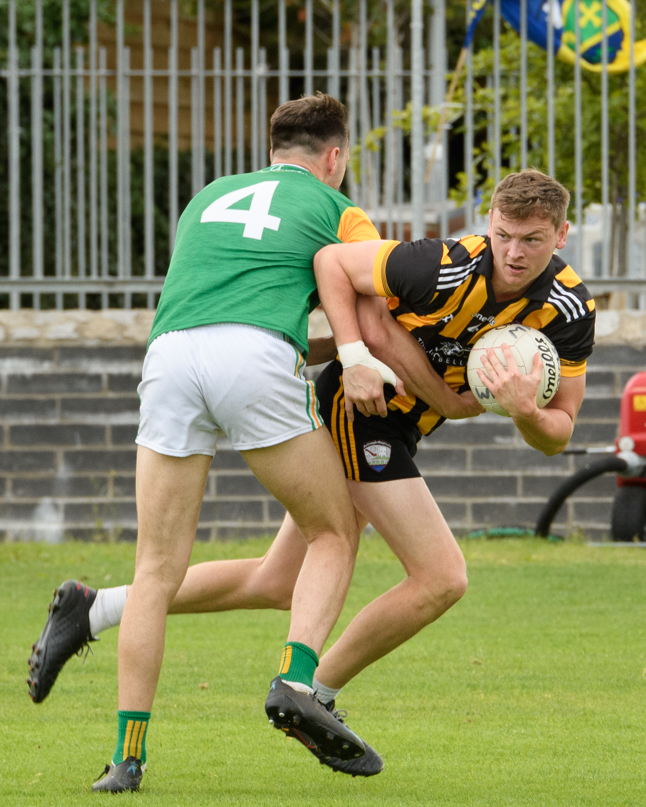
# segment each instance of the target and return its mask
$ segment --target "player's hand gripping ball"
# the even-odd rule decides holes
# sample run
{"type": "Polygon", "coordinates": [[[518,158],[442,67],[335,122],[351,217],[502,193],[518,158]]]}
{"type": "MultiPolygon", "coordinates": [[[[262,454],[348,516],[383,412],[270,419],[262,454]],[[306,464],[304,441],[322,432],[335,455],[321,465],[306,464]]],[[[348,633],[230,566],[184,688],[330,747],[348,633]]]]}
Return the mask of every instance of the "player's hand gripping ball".
{"type": "Polygon", "coordinates": [[[560,380],[560,361],[556,350],[550,340],[538,330],[518,324],[499,326],[487,332],[476,343],[470,353],[467,365],[467,380],[476,398],[485,409],[500,415],[509,417],[509,413],[497,402],[492,392],[486,387],[478,376],[477,369],[484,370],[481,359],[487,349],[494,348],[498,359],[507,368],[506,360],[501,346],[504,342],[509,345],[514,359],[521,373],[530,374],[533,369],[534,356],[538,352],[543,364],[542,377],[538,388],[536,402],[538,407],[544,407],[554,396],[558,388],[560,380]]]}

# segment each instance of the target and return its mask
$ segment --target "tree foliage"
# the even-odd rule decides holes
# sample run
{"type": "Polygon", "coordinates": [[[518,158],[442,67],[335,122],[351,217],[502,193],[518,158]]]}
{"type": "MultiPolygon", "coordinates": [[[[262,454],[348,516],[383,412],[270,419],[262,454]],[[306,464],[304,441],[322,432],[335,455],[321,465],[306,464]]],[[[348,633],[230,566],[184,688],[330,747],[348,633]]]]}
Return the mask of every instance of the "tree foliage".
{"type": "MultiPolygon", "coordinates": [[[[16,4],[17,39],[21,64],[28,64],[30,60],[29,50],[36,45],[36,0],[20,0],[16,4]]],[[[43,12],[43,46],[46,57],[51,58],[51,50],[62,45],[63,33],[63,5],[61,0],[42,0],[43,12]]],[[[70,0],[70,40],[73,45],[86,43],[88,39],[88,22],[90,14],[90,0],[70,0]]],[[[5,59],[9,41],[8,10],[10,0],[0,0],[0,57],[5,59]]],[[[97,0],[97,21],[115,24],[115,0],[97,0]]]]}
{"type": "MultiPolygon", "coordinates": [[[[612,206],[612,239],[617,249],[611,249],[620,274],[626,265],[625,254],[629,184],[629,73],[608,74],[609,201],[612,206]]],[[[495,146],[493,132],[495,93],[493,82],[495,53],[490,44],[475,50],[473,57],[473,113],[474,149],[472,155],[475,191],[484,213],[488,207],[494,186],[495,146]]],[[[520,37],[506,25],[501,35],[500,59],[501,177],[520,168],[521,162],[521,135],[520,37]]],[[[582,176],[581,201],[583,206],[602,202],[602,75],[581,70],[581,124],[582,176]]],[[[574,194],[576,189],[575,92],[574,67],[555,59],[553,104],[555,132],[555,177],[574,194]]],[[[527,164],[548,171],[548,136],[547,53],[529,41],[527,47],[527,164]]],[[[636,69],[636,105],[635,128],[637,156],[634,176],[638,201],[643,198],[646,185],[646,108],[640,100],[646,98],[646,67],[636,69]]],[[[447,123],[451,125],[451,138],[466,133],[465,69],[453,98],[447,123]]],[[[449,195],[458,204],[466,203],[469,193],[466,166],[458,175],[449,195]]],[[[423,108],[423,118],[427,137],[433,138],[440,122],[441,106],[423,108]]],[[[410,102],[405,109],[393,112],[392,126],[410,135],[412,108],[410,102]]],[[[387,124],[369,132],[364,145],[367,150],[375,151],[386,134],[387,124]]],[[[353,151],[352,166],[358,178],[360,145],[353,151]]]]}
{"type": "MultiPolygon", "coordinates": [[[[473,55],[474,91],[473,95],[474,125],[477,143],[473,155],[477,185],[483,193],[483,204],[487,203],[493,187],[494,145],[488,138],[494,114],[494,90],[491,78],[494,67],[494,51],[486,47],[473,55]]],[[[515,32],[508,30],[501,37],[500,67],[502,74],[500,103],[503,175],[519,167],[521,147],[520,135],[521,101],[519,76],[520,41],[515,32]]],[[[601,201],[602,150],[601,99],[601,76],[584,70],[581,77],[582,147],[583,182],[582,201],[584,205],[601,201]]],[[[555,128],[555,177],[571,190],[575,190],[575,94],[574,71],[571,66],[554,60],[555,86],[553,101],[555,128]]],[[[626,202],[628,191],[628,147],[629,129],[628,106],[628,73],[608,75],[609,140],[610,148],[609,164],[611,200],[618,204],[626,202]]],[[[546,172],[548,166],[547,53],[528,42],[527,141],[528,163],[546,172]]],[[[636,134],[638,151],[636,185],[642,189],[646,180],[646,109],[638,103],[636,113],[636,134]]],[[[646,91],[646,71],[639,68],[636,72],[636,98],[643,98],[646,91]]],[[[466,173],[460,174],[460,185],[454,194],[455,199],[463,202],[466,191],[466,173]]],[[[464,80],[456,92],[455,101],[464,113],[465,105],[464,80]]],[[[463,119],[458,131],[465,131],[463,119]]]]}

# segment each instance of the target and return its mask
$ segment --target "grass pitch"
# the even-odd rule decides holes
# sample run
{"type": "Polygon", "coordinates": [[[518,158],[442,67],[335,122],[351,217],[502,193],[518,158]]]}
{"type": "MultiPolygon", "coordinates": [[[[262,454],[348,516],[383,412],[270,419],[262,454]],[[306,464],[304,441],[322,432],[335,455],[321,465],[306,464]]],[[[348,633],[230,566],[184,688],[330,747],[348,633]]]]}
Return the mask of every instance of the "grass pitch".
{"type": "MultiPolygon", "coordinates": [[[[646,694],[646,553],[640,550],[517,541],[463,541],[471,585],[464,599],[437,623],[367,671],[345,689],[340,705],[350,711],[350,725],[383,754],[387,768],[375,779],[353,779],[321,767],[302,747],[268,728],[262,705],[287,632],[288,613],[254,612],[170,617],[166,656],[148,737],[149,768],[140,793],[117,797],[152,805],[411,805],[463,807],[634,805],[646,804],[645,698],[646,694]]],[[[29,700],[25,683],[29,648],[43,626],[53,586],[72,576],[96,587],[129,582],[135,553],[132,545],[0,545],[0,805],[80,805],[113,798],[88,791],[113,750],[116,728],[116,630],[105,632],[84,665],[75,657],[67,665],[47,701],[36,707],[29,700]]],[[[398,562],[379,538],[363,539],[352,589],[335,635],[363,605],[403,577],[398,562]]],[[[192,561],[261,554],[268,542],[251,541],[242,543],[197,545],[192,561]]]]}

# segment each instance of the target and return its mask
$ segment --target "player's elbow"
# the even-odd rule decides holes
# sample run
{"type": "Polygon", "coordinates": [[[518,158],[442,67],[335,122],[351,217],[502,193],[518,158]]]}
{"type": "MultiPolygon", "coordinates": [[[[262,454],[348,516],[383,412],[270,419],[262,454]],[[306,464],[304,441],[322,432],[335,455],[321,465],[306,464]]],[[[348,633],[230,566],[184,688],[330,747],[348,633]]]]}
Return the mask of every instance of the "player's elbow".
{"type": "Polygon", "coordinates": [[[569,441],[566,441],[565,443],[543,447],[540,449],[543,454],[549,457],[557,455],[563,453],[563,452],[567,446],[569,441]]]}
{"type": "Polygon", "coordinates": [[[386,313],[388,319],[384,319],[381,303],[373,298],[359,297],[357,301],[357,313],[362,339],[370,351],[377,356],[385,351],[389,343],[388,329],[387,327],[390,314],[386,313]]]}
{"type": "Polygon", "coordinates": [[[572,437],[574,424],[569,418],[567,423],[562,422],[558,424],[558,428],[547,429],[541,432],[523,435],[525,440],[529,446],[539,451],[548,457],[555,456],[564,452],[572,437]]]}
{"type": "Polygon", "coordinates": [[[546,440],[541,444],[538,447],[541,452],[548,457],[555,456],[564,452],[568,445],[572,436],[572,430],[570,429],[568,433],[559,437],[555,436],[550,440],[546,440]]]}
{"type": "Polygon", "coordinates": [[[368,348],[374,355],[378,356],[383,353],[388,343],[387,334],[380,322],[376,320],[371,320],[366,323],[361,323],[361,334],[364,342],[368,348]]]}
{"type": "Polygon", "coordinates": [[[331,266],[337,263],[335,256],[335,245],[327,245],[318,251],[315,255],[313,261],[314,271],[318,281],[325,274],[329,272],[331,266]]]}

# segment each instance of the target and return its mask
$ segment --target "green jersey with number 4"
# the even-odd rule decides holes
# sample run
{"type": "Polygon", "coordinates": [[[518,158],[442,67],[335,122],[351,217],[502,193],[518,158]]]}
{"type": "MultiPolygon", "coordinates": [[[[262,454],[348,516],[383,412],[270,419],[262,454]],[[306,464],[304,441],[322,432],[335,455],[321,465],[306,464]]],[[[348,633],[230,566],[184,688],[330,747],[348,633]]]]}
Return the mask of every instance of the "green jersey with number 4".
{"type": "Polygon", "coordinates": [[[158,335],[171,331],[218,323],[248,324],[279,331],[303,348],[307,348],[307,316],[318,303],[312,262],[316,252],[327,244],[377,239],[379,235],[364,212],[355,206],[342,194],[326,185],[305,169],[291,165],[274,165],[258,172],[221,178],[211,183],[192,199],[179,220],[175,246],[150,336],[149,345],[158,335]]]}

